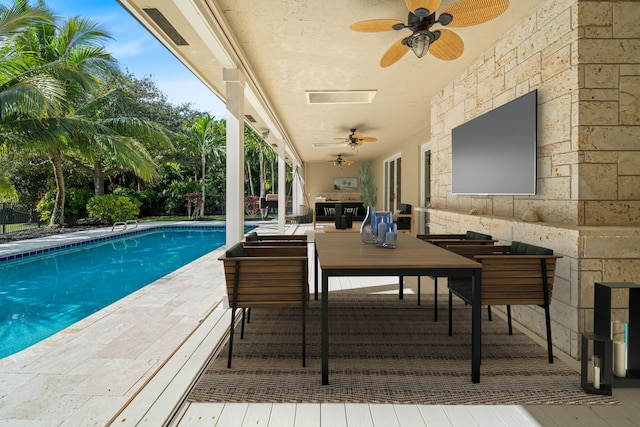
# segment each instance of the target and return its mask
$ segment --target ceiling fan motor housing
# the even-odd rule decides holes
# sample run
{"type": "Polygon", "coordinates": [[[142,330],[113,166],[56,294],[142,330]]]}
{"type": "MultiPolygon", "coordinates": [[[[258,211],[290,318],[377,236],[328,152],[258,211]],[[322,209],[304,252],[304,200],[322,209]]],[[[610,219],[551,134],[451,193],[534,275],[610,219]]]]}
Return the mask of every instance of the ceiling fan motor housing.
{"type": "MultiPolygon", "coordinates": [[[[409,12],[406,27],[412,30],[412,31],[427,30],[433,25],[437,22],[435,16],[435,12],[430,14],[426,16],[419,16],[412,12],[409,12]]],[[[417,9],[420,10],[427,10],[425,9],[417,9]]]]}

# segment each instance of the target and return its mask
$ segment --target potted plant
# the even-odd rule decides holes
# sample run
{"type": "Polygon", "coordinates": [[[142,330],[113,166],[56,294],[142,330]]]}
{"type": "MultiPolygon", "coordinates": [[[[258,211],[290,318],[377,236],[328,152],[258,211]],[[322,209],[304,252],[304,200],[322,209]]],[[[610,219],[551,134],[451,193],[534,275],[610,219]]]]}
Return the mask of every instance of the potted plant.
{"type": "Polygon", "coordinates": [[[358,178],[360,196],[363,203],[367,210],[366,215],[362,223],[360,231],[362,241],[365,243],[375,243],[375,240],[372,227],[374,211],[377,200],[377,190],[374,177],[371,168],[370,163],[365,161],[361,163],[359,170],[359,180],[358,178]]]}

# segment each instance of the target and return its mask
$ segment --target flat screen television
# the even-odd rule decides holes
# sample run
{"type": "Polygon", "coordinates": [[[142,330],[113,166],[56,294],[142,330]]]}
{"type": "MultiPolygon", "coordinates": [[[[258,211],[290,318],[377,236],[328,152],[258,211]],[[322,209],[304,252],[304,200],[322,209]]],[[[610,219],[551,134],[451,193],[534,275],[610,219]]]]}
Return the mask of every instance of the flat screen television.
{"type": "Polygon", "coordinates": [[[452,194],[519,195],[531,195],[536,193],[537,137],[537,89],[505,104],[452,129],[452,194]]]}

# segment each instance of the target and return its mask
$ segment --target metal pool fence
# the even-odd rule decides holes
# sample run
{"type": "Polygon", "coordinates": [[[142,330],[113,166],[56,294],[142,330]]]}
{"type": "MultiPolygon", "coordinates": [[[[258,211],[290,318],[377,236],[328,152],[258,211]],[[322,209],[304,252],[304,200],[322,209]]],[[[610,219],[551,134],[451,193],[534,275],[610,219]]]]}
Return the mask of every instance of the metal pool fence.
{"type": "Polygon", "coordinates": [[[17,203],[3,202],[0,205],[0,229],[1,234],[33,228],[39,227],[39,216],[35,211],[17,203]]]}

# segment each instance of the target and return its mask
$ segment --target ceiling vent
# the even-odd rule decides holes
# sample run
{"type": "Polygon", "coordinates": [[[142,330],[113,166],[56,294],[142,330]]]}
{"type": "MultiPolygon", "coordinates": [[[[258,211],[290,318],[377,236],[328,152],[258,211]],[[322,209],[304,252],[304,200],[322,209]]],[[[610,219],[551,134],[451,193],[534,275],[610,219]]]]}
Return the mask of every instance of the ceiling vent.
{"type": "Polygon", "coordinates": [[[377,92],[376,90],[356,90],[354,91],[306,91],[307,104],[371,104],[377,92]]]}
{"type": "Polygon", "coordinates": [[[245,118],[251,123],[256,123],[256,120],[252,115],[248,114],[244,116],[246,117],[245,118]]]}
{"type": "Polygon", "coordinates": [[[179,46],[184,46],[188,45],[187,41],[181,36],[175,28],[157,8],[144,8],[143,10],[174,43],[179,46]]]}

